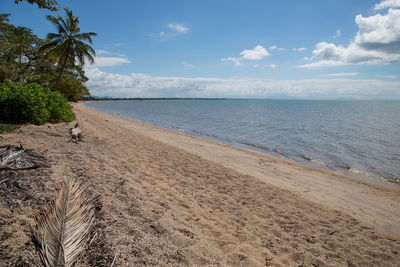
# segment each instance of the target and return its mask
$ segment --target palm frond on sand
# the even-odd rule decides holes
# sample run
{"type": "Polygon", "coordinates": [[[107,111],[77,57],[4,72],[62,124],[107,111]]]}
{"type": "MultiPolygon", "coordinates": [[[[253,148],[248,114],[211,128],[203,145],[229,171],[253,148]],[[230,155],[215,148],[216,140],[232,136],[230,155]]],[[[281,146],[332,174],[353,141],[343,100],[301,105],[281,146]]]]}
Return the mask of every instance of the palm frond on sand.
{"type": "Polygon", "coordinates": [[[38,242],[38,248],[41,260],[44,266],[56,267],[61,266],[69,267],[74,265],[78,258],[85,248],[89,231],[94,222],[94,212],[93,208],[89,203],[88,199],[84,194],[86,187],[81,185],[77,182],[72,180],[65,180],[54,201],[44,210],[43,215],[36,218],[36,225],[33,226],[33,234],[38,242]]]}

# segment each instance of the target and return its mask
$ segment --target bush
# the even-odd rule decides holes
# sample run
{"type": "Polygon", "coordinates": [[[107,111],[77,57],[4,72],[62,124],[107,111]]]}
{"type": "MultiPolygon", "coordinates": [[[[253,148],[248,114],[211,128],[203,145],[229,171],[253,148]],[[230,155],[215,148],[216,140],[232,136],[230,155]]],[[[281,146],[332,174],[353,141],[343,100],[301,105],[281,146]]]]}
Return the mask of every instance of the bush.
{"type": "Polygon", "coordinates": [[[68,102],[66,98],[58,92],[53,92],[46,88],[42,87],[35,83],[15,83],[7,82],[0,85],[0,121],[12,123],[27,123],[42,124],[48,121],[52,122],[69,121],[76,119],[68,102]]]}
{"type": "Polygon", "coordinates": [[[19,125],[11,124],[6,124],[0,123],[0,134],[3,133],[11,132],[15,130],[20,128],[20,126],[19,125]]]}

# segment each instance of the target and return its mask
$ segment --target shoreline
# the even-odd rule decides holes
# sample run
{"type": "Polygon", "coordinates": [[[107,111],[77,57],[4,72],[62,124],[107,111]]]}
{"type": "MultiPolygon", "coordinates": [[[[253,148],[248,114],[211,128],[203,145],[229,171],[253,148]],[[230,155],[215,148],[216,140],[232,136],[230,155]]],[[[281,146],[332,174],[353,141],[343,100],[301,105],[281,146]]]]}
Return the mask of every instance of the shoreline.
{"type": "Polygon", "coordinates": [[[72,105],[85,142],[70,142],[69,130],[76,122],[40,125],[25,125],[13,133],[2,134],[1,143],[19,145],[37,151],[49,160],[50,167],[22,172],[20,178],[7,181],[7,186],[12,188],[15,182],[15,201],[2,193],[5,183],[0,186],[0,216],[2,220],[0,246],[0,265],[7,266],[19,259],[29,262],[27,255],[36,253],[30,237],[29,226],[44,204],[49,202],[65,176],[88,184],[88,191],[95,199],[99,215],[93,239],[80,266],[110,266],[115,258],[115,266],[390,266],[400,263],[400,213],[400,195],[398,190],[367,184],[332,172],[319,170],[249,150],[233,147],[160,128],[91,109],[78,103],[72,105]],[[27,194],[21,196],[21,190],[27,194]]]}
{"type": "Polygon", "coordinates": [[[396,188],[375,184],[330,170],[309,166],[286,159],[244,148],[232,146],[216,141],[198,137],[182,132],[177,132],[153,125],[137,121],[120,116],[96,110],[79,103],[79,106],[73,106],[84,112],[91,111],[110,121],[117,123],[120,127],[134,131],[201,157],[223,166],[256,178],[266,183],[291,192],[310,201],[344,212],[379,230],[400,236],[400,216],[397,212],[400,208],[400,190],[396,188]],[[380,220],[376,219],[383,209],[386,215],[380,220]],[[298,179],[293,179],[289,176],[296,176],[298,179]],[[394,200],[398,203],[390,203],[394,200]],[[385,199],[380,197],[386,195],[385,199]]]}
{"type": "MultiPolygon", "coordinates": [[[[322,166],[327,166],[325,163],[319,164],[320,162],[305,156],[303,156],[304,160],[313,164],[307,164],[296,161],[277,149],[274,150],[275,153],[283,155],[285,157],[280,157],[271,153],[261,151],[257,149],[252,149],[251,146],[256,147],[255,145],[244,143],[242,144],[247,147],[230,144],[216,139],[199,136],[189,133],[177,127],[176,130],[170,128],[166,128],[153,124],[135,120],[124,116],[110,113],[103,111],[84,105],[85,100],[78,103],[88,109],[93,110],[93,111],[112,116],[125,120],[128,124],[130,123],[141,126],[139,129],[141,133],[150,134],[150,136],[153,128],[155,132],[162,132],[184,136],[190,139],[195,139],[201,142],[209,142],[217,145],[218,146],[226,147],[246,153],[253,153],[262,157],[264,156],[272,160],[280,162],[323,173],[349,180],[369,186],[391,190],[400,191],[400,181],[388,179],[382,177],[371,175],[366,175],[360,174],[357,177],[357,172],[348,171],[354,175],[354,176],[329,168],[325,168],[322,166]],[[317,163],[313,163],[313,161],[319,162],[317,163]]],[[[163,140],[165,143],[166,139],[158,138],[158,136],[151,136],[154,137],[159,141],[163,140]]]]}
{"type": "MultiPolygon", "coordinates": [[[[355,167],[348,163],[338,163],[330,162],[328,165],[323,158],[315,156],[315,158],[301,152],[294,150],[293,152],[289,146],[283,152],[273,146],[267,147],[253,143],[250,141],[242,141],[235,139],[230,139],[225,137],[217,136],[212,133],[195,128],[183,129],[172,124],[154,123],[138,120],[131,118],[126,114],[123,115],[108,113],[113,115],[120,116],[127,119],[157,127],[178,133],[184,133],[198,138],[222,143],[226,145],[266,154],[279,159],[289,160],[308,167],[332,171],[338,174],[351,177],[365,182],[388,187],[398,189],[400,189],[400,179],[393,175],[389,176],[385,176],[368,171],[361,167],[355,167]]],[[[96,106],[91,107],[90,103],[86,104],[87,101],[82,101],[81,104],[88,108],[94,109],[102,112],[106,112],[96,108],[96,106]]],[[[121,99],[113,99],[113,101],[118,101],[121,99]]],[[[151,100],[159,100],[157,99],[148,99],[151,100]]]]}

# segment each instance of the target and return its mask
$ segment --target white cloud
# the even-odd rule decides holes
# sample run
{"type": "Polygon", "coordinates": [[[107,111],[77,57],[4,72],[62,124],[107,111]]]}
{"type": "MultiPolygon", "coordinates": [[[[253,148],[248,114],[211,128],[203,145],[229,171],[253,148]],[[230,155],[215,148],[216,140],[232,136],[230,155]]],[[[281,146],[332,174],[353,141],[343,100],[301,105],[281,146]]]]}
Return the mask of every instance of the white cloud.
{"type": "Polygon", "coordinates": [[[295,51],[302,52],[306,50],[306,48],[302,47],[298,48],[294,48],[291,50],[295,51]]]}
{"type": "Polygon", "coordinates": [[[377,14],[373,16],[368,17],[364,17],[361,15],[357,15],[355,20],[359,27],[359,31],[355,39],[355,43],[362,45],[366,47],[366,49],[374,47],[367,47],[370,46],[377,45],[381,46],[390,45],[397,45],[397,50],[400,50],[398,42],[400,41],[400,9],[389,9],[386,15],[377,14]]]}
{"type": "Polygon", "coordinates": [[[174,23],[169,23],[165,26],[168,28],[166,31],[161,31],[158,33],[150,33],[149,35],[150,37],[166,39],[174,37],[180,34],[186,34],[190,29],[186,26],[182,24],[174,23]]]}
{"type": "Polygon", "coordinates": [[[299,68],[315,68],[330,67],[343,66],[347,64],[345,63],[340,61],[334,60],[319,60],[321,61],[306,64],[300,65],[299,68]]]}
{"type": "Polygon", "coordinates": [[[148,36],[155,38],[167,38],[171,37],[176,36],[176,33],[171,33],[167,34],[163,31],[162,31],[158,33],[149,33],[148,36]]]}
{"type": "Polygon", "coordinates": [[[187,33],[189,30],[189,28],[182,24],[174,23],[170,23],[166,26],[169,28],[177,32],[182,33],[187,33]]]}
{"type": "Polygon", "coordinates": [[[397,79],[400,77],[396,75],[381,75],[381,77],[392,79],[397,79]]]}
{"type": "Polygon", "coordinates": [[[316,49],[312,51],[313,55],[312,59],[314,58],[318,58],[324,60],[334,59],[340,57],[340,54],[344,52],[345,48],[341,46],[336,46],[336,45],[332,43],[321,42],[316,45],[316,49]]]}
{"type": "Polygon", "coordinates": [[[400,7],[400,0],[382,0],[381,3],[375,5],[375,10],[381,10],[386,8],[395,7],[400,7]]]}
{"type": "Polygon", "coordinates": [[[243,59],[250,60],[259,60],[264,58],[265,57],[270,56],[269,51],[268,53],[267,49],[260,45],[258,45],[253,49],[245,50],[240,53],[243,59]]]}
{"type": "Polygon", "coordinates": [[[95,50],[97,56],[98,55],[109,55],[114,53],[112,52],[111,52],[104,50],[98,49],[100,50],[95,50]]]}
{"type": "Polygon", "coordinates": [[[338,29],[333,37],[335,39],[340,37],[341,35],[341,30],[338,29]]]}
{"type": "Polygon", "coordinates": [[[280,51],[284,51],[287,49],[279,47],[275,45],[273,45],[268,48],[272,51],[276,50],[282,52],[280,51]]]}
{"type": "Polygon", "coordinates": [[[327,74],[321,76],[323,77],[353,77],[358,75],[358,73],[330,73],[332,74],[327,74]]]}
{"type": "Polygon", "coordinates": [[[242,65],[241,60],[242,60],[241,58],[229,57],[227,58],[222,58],[221,61],[229,61],[233,62],[236,66],[240,66],[242,65]]]}
{"type": "Polygon", "coordinates": [[[96,68],[86,69],[86,74],[89,78],[87,85],[93,95],[98,96],[131,97],[236,97],[249,98],[290,97],[310,99],[326,99],[345,98],[368,99],[400,99],[399,81],[364,80],[352,79],[321,79],[299,80],[286,80],[282,81],[247,78],[228,78],[224,79],[212,78],[193,78],[153,76],[145,74],[135,73],[128,75],[123,75],[104,72],[96,68]]]}
{"type": "Polygon", "coordinates": [[[131,63],[127,58],[119,57],[100,57],[96,56],[95,59],[95,63],[90,67],[100,67],[111,66],[115,66],[124,64],[131,63]]]}
{"type": "Polygon", "coordinates": [[[353,41],[346,47],[332,43],[322,42],[318,43],[313,51],[313,55],[312,59],[320,60],[313,63],[300,66],[305,68],[316,67],[336,66],[354,64],[386,64],[393,62],[400,61],[400,9],[392,9],[391,7],[385,15],[378,14],[368,17],[364,17],[361,15],[356,15],[355,22],[359,25],[359,30],[353,41]]]}
{"type": "Polygon", "coordinates": [[[242,65],[241,61],[244,60],[260,60],[268,56],[270,56],[270,54],[267,50],[267,49],[260,45],[258,45],[252,49],[243,50],[240,54],[242,56],[238,57],[234,57],[222,58],[221,61],[231,61],[235,63],[235,65],[239,66],[242,65]]]}
{"type": "Polygon", "coordinates": [[[188,68],[193,67],[193,65],[186,62],[181,62],[182,65],[188,68]]]}
{"type": "Polygon", "coordinates": [[[101,55],[105,55],[109,56],[111,55],[121,57],[125,57],[125,55],[121,54],[122,53],[107,51],[108,50],[97,49],[99,50],[95,50],[96,54],[96,56],[101,55]]]}
{"type": "Polygon", "coordinates": [[[274,69],[278,66],[276,64],[272,64],[266,65],[266,64],[264,65],[257,64],[253,65],[254,68],[258,68],[265,69],[270,68],[274,69]]]}

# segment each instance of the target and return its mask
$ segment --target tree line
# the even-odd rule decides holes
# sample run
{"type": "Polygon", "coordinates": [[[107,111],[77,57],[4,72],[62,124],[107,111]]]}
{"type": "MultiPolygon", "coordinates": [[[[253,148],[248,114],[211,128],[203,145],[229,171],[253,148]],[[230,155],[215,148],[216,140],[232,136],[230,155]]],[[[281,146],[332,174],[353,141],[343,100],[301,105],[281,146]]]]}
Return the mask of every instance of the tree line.
{"type": "MultiPolygon", "coordinates": [[[[95,52],[91,46],[93,37],[98,34],[91,32],[81,32],[79,24],[79,18],[74,16],[71,10],[64,8],[66,17],[47,15],[47,20],[55,26],[56,32],[47,34],[47,39],[42,39],[35,35],[32,30],[26,27],[16,26],[10,23],[10,14],[0,14],[0,113],[7,112],[6,108],[10,109],[11,105],[8,101],[12,92],[16,98],[15,90],[27,90],[25,88],[35,88],[39,90],[44,87],[46,92],[56,93],[70,101],[77,101],[85,97],[89,97],[90,93],[85,84],[88,79],[83,69],[85,61],[94,62],[95,52]]],[[[58,9],[58,3],[54,0],[25,0],[31,4],[35,4],[40,8],[45,8],[53,11],[58,9]]],[[[24,0],[15,0],[16,3],[24,0]]],[[[19,102],[15,98],[13,102],[19,102]]],[[[0,121],[5,119],[0,117],[0,121]]]]}

